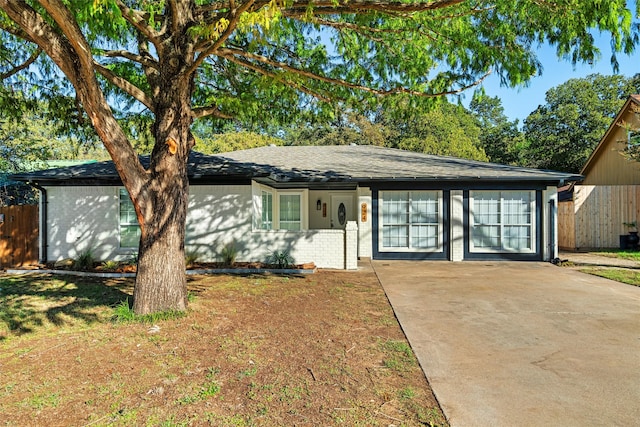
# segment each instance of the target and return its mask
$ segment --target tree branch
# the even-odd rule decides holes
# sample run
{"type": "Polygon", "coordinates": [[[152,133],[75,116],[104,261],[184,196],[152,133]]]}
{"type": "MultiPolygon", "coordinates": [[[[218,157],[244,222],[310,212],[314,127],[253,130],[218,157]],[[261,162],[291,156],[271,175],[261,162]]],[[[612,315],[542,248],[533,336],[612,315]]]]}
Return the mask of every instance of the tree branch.
{"type": "Polygon", "coordinates": [[[205,117],[212,116],[224,119],[232,119],[233,116],[222,112],[216,107],[196,107],[192,109],[193,117],[196,119],[205,117]]]}
{"type": "MultiPolygon", "coordinates": [[[[241,15],[254,5],[256,0],[249,0],[237,8],[233,8],[227,13],[229,22],[227,27],[219,37],[219,38],[212,43],[212,45],[199,55],[191,66],[187,71],[188,75],[192,73],[203,63],[205,59],[216,51],[232,34],[236,28],[241,15]]],[[[235,6],[235,2],[231,1],[230,4],[235,6]]],[[[261,4],[265,4],[264,0],[262,0],[261,4]]]]}
{"type": "MultiPolygon", "coordinates": [[[[343,80],[319,75],[312,72],[293,67],[286,63],[272,60],[269,58],[237,49],[229,48],[222,48],[217,50],[217,55],[232,60],[237,59],[238,56],[276,68],[290,72],[300,76],[319,81],[336,85],[354,90],[371,93],[377,95],[386,96],[400,93],[423,97],[436,97],[446,95],[454,95],[479,84],[492,72],[489,71],[476,81],[459,89],[453,89],[436,93],[430,93],[422,92],[401,87],[389,89],[376,89],[343,80]]],[[[255,64],[251,64],[252,70],[259,66],[255,64]]]]}
{"type": "Polygon", "coordinates": [[[160,34],[146,23],[146,14],[142,12],[130,8],[121,0],[115,0],[116,5],[120,10],[123,18],[125,19],[153,43],[158,53],[161,54],[162,50],[162,44],[160,40],[160,34]]]}
{"type": "Polygon", "coordinates": [[[317,99],[324,102],[331,102],[331,99],[298,83],[285,79],[281,76],[260,66],[243,59],[238,58],[232,55],[227,56],[221,55],[230,61],[264,75],[274,79],[292,87],[317,99]]]}
{"type": "Polygon", "coordinates": [[[98,72],[111,83],[124,91],[147,107],[152,113],[154,110],[152,99],[143,91],[124,78],[115,74],[109,69],[105,67],[96,61],[94,61],[94,66],[97,72],[98,72]]]}
{"type": "Polygon", "coordinates": [[[94,49],[98,54],[105,57],[116,58],[123,58],[141,64],[142,66],[149,67],[157,69],[159,68],[158,64],[147,56],[140,55],[133,53],[129,51],[121,50],[110,50],[94,49]]]}
{"type": "Polygon", "coordinates": [[[8,78],[29,67],[39,56],[43,52],[42,48],[38,47],[38,49],[23,63],[17,66],[7,72],[0,75],[0,81],[8,78]]]}
{"type": "Polygon", "coordinates": [[[68,78],[75,90],[96,131],[112,158],[120,176],[134,198],[148,179],[135,151],[114,116],[96,78],[92,55],[85,38],[77,27],[77,23],[64,4],[56,0],[39,0],[47,10],[52,9],[52,18],[58,24],[58,28],[54,28],[37,12],[23,0],[0,0],[0,8],[43,50],[68,78]],[[80,39],[69,42],[70,37],[80,37],[80,39]]]}

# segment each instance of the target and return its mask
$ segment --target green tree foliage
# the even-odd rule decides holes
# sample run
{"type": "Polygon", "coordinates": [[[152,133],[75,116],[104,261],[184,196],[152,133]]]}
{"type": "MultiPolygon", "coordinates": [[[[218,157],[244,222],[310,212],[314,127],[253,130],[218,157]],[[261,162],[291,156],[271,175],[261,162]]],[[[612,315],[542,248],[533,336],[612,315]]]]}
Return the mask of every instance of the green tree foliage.
{"type": "Polygon", "coordinates": [[[290,145],[346,145],[350,144],[383,146],[437,155],[450,156],[486,161],[487,157],[480,145],[480,129],[471,114],[461,106],[450,104],[444,100],[428,108],[412,108],[405,102],[364,114],[351,111],[338,110],[333,121],[310,124],[297,124],[289,128],[285,137],[286,143],[290,145]]]}
{"type": "Polygon", "coordinates": [[[504,109],[499,98],[486,96],[481,94],[476,94],[470,104],[470,110],[476,118],[481,129],[480,138],[480,145],[484,150],[487,156],[491,162],[514,165],[518,165],[521,161],[520,157],[520,153],[525,144],[524,134],[518,129],[518,121],[509,121],[504,113],[504,109]]]}
{"type": "Polygon", "coordinates": [[[540,106],[525,119],[524,130],[528,145],[523,152],[524,162],[527,166],[571,172],[579,172],[628,96],[639,91],[638,78],[628,78],[619,75],[607,76],[594,74],[584,78],[572,79],[548,91],[545,98],[546,104],[540,106]]]}
{"type": "Polygon", "coordinates": [[[134,308],[137,313],[186,308],[186,278],[184,274],[184,233],[188,200],[187,158],[196,141],[191,129],[194,121],[207,117],[220,121],[232,118],[258,126],[282,123],[299,114],[328,117],[337,101],[369,108],[396,102],[398,97],[412,97],[414,105],[477,85],[488,73],[497,73],[506,85],[522,84],[541,70],[532,47],[547,41],[557,48],[558,54],[575,62],[592,60],[599,56],[591,30],[609,33],[615,51],[631,52],[638,41],[631,22],[640,8],[628,9],[626,0],[499,0],[495,1],[427,0],[402,1],[384,0],[162,0],[0,0],[0,76],[5,87],[22,87],[35,96],[73,100],[76,122],[70,120],[70,108],[55,109],[67,122],[85,126],[91,125],[111,156],[131,198],[141,226],[138,273],[134,293],[134,308]],[[140,163],[134,136],[146,128],[127,132],[120,113],[150,115],[151,155],[148,169],[140,163]]]}
{"type": "Polygon", "coordinates": [[[383,118],[383,122],[390,130],[390,136],[386,145],[395,148],[436,155],[451,156],[484,161],[488,160],[486,155],[480,144],[480,137],[481,131],[474,118],[464,107],[441,101],[437,106],[426,111],[420,112],[413,110],[400,115],[390,114],[383,118]]]}
{"type": "Polygon", "coordinates": [[[248,149],[271,145],[283,145],[284,141],[278,138],[268,136],[248,131],[226,131],[228,132],[206,136],[201,138],[196,136],[196,143],[194,149],[199,152],[206,154],[215,154],[248,149]]]}

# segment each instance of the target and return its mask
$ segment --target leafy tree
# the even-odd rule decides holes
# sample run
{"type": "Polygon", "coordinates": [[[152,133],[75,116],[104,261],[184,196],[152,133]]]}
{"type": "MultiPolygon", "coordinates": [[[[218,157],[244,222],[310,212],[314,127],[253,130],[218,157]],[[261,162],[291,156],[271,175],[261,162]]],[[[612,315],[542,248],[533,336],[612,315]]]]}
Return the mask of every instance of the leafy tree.
{"type": "Polygon", "coordinates": [[[474,85],[490,72],[497,72],[506,84],[523,84],[541,68],[531,46],[545,40],[556,46],[559,54],[575,61],[591,61],[598,53],[589,30],[595,29],[611,34],[615,51],[632,51],[635,45],[631,11],[624,0],[565,0],[542,2],[535,0],[498,0],[494,1],[294,0],[0,0],[0,61],[0,70],[6,85],[27,81],[41,94],[63,94],[73,99],[108,151],[133,202],[141,228],[138,271],[134,293],[134,310],[139,313],[186,308],[186,278],[184,270],[184,235],[188,196],[187,157],[196,140],[190,130],[194,120],[209,117],[265,124],[282,121],[296,113],[327,114],[336,99],[371,106],[408,95],[423,100],[458,92],[474,85]],[[151,158],[147,170],[141,165],[130,137],[119,121],[119,111],[143,111],[153,117],[151,158]]]}
{"type": "Polygon", "coordinates": [[[196,136],[196,141],[194,149],[205,154],[215,154],[253,148],[270,145],[283,145],[284,140],[256,133],[245,131],[230,131],[201,138],[196,136]]]}
{"type": "Polygon", "coordinates": [[[584,78],[572,79],[548,91],[545,98],[546,104],[539,107],[524,120],[524,131],[528,145],[524,151],[524,161],[527,166],[573,172],[579,172],[593,150],[610,125],[613,119],[629,95],[639,91],[638,77],[628,78],[619,75],[607,76],[593,74],[584,78]]]}
{"type": "Polygon", "coordinates": [[[409,108],[399,115],[397,111],[384,114],[382,120],[388,128],[390,136],[386,144],[390,147],[436,155],[451,156],[477,160],[486,161],[487,157],[480,144],[480,129],[474,118],[464,107],[444,101],[426,111],[417,111],[409,108]]]}
{"type": "Polygon", "coordinates": [[[370,113],[363,113],[352,110],[347,110],[342,106],[337,106],[331,120],[327,121],[297,121],[286,128],[284,137],[286,145],[347,145],[351,144],[385,146],[389,137],[387,129],[384,124],[368,117],[374,115],[370,113]]]}
{"type": "Polygon", "coordinates": [[[524,136],[518,127],[518,121],[509,121],[504,113],[504,109],[500,99],[496,97],[490,97],[480,94],[476,94],[472,100],[469,108],[476,118],[481,129],[480,138],[480,145],[484,150],[490,161],[497,163],[516,165],[520,163],[520,153],[525,144],[524,136]]]}

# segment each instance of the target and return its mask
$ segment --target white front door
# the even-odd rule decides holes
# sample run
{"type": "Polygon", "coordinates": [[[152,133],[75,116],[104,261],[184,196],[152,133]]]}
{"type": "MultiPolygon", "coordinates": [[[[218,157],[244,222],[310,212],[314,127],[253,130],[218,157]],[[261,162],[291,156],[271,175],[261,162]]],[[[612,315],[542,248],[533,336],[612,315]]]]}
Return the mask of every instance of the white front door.
{"type": "Polygon", "coordinates": [[[347,221],[356,221],[356,213],[354,210],[353,196],[339,195],[331,195],[331,228],[345,228],[347,221]]]}

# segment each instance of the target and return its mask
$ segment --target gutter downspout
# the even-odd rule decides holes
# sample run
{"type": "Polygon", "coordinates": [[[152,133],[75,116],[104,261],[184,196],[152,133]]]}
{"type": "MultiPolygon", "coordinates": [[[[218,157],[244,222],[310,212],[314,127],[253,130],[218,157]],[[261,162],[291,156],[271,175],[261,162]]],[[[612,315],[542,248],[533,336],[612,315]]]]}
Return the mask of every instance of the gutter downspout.
{"type": "Polygon", "coordinates": [[[47,198],[47,192],[45,188],[37,184],[30,183],[28,184],[40,192],[39,213],[39,263],[44,264],[48,261],[47,257],[48,251],[48,231],[47,227],[48,217],[47,213],[48,211],[47,207],[48,203],[47,198]]]}

